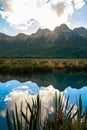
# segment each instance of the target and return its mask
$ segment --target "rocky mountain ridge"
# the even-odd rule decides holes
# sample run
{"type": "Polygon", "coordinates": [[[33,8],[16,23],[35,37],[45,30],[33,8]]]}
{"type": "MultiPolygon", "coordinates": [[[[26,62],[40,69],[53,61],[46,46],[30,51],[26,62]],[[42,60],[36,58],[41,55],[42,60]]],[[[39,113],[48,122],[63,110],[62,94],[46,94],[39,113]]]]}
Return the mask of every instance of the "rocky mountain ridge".
{"type": "Polygon", "coordinates": [[[55,28],[54,31],[50,31],[49,29],[40,29],[35,33],[30,35],[26,35],[21,33],[15,36],[9,36],[5,34],[1,33],[0,34],[0,57],[16,57],[27,58],[31,57],[34,58],[65,58],[87,58],[87,29],[86,29],[82,27],[71,30],[67,25],[63,24],[62,25],[55,28]]]}

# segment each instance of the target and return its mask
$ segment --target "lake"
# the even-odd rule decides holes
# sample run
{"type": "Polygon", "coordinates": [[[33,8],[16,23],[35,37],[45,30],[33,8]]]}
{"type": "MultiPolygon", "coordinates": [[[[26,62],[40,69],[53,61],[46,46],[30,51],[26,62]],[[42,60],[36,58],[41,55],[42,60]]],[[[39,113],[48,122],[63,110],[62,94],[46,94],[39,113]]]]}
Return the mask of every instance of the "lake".
{"type": "Polygon", "coordinates": [[[25,76],[18,76],[4,75],[0,75],[0,125],[2,128],[3,129],[7,129],[6,125],[3,125],[3,122],[5,122],[5,110],[7,106],[10,110],[13,110],[13,107],[15,102],[19,105],[22,100],[27,99],[29,95],[33,96],[39,93],[41,93],[41,97],[43,101],[44,98],[44,106],[48,105],[47,106],[50,112],[51,110],[52,100],[55,90],[63,92],[65,97],[68,97],[69,94],[70,98],[70,103],[76,103],[78,99],[80,94],[81,94],[83,102],[83,111],[87,105],[87,73],[80,73],[68,74],[60,72],[56,73],[53,73],[37,75],[25,76]]]}
{"type": "Polygon", "coordinates": [[[72,74],[59,72],[57,73],[42,74],[40,75],[41,74],[37,75],[24,76],[20,76],[4,75],[0,75],[0,82],[4,82],[12,80],[17,80],[21,82],[30,81],[37,83],[39,86],[43,86],[48,87],[46,86],[52,85],[57,89],[61,90],[62,91],[69,86],[73,87],[71,88],[76,88],[78,89],[84,87],[82,86],[87,86],[87,73],[74,73],[72,74]]]}

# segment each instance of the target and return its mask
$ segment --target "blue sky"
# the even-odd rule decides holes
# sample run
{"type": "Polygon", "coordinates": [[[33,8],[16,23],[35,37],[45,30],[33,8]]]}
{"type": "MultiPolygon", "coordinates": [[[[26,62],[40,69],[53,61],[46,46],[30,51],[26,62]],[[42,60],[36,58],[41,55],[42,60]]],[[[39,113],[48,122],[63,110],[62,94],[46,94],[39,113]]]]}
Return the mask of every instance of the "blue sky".
{"type": "Polygon", "coordinates": [[[57,26],[61,25],[63,23],[67,24],[69,27],[73,29],[73,28],[82,26],[86,28],[87,28],[87,1],[85,0],[0,0],[0,32],[4,33],[8,35],[18,35],[16,34],[21,33],[30,34],[35,32],[40,28],[47,28],[51,30],[52,30],[57,26]]]}

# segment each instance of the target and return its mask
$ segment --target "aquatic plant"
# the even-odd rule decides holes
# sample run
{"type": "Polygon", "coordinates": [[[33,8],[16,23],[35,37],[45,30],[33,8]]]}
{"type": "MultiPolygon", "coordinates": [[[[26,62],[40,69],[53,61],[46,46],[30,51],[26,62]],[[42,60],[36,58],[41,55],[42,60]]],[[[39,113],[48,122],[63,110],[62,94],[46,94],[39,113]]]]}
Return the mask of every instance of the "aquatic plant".
{"type": "Polygon", "coordinates": [[[60,95],[62,94],[57,95],[57,92],[55,92],[55,96],[53,100],[54,100],[53,103],[54,112],[44,120],[44,125],[42,125],[41,118],[41,101],[39,95],[37,96],[36,100],[32,99],[32,105],[29,104],[27,100],[25,100],[26,104],[26,112],[24,113],[22,109],[23,108],[23,104],[21,102],[20,115],[19,117],[17,105],[15,103],[15,111],[13,111],[9,112],[8,108],[6,112],[6,117],[8,126],[8,130],[87,130],[87,107],[83,113],[82,108],[82,99],[80,94],[78,105],[77,108],[75,104],[72,104],[70,107],[69,100],[69,95],[68,98],[65,100],[63,100],[63,96],[60,95]],[[28,112],[30,112],[30,117],[28,113],[28,112]]]}
{"type": "Polygon", "coordinates": [[[55,110],[54,113],[51,118],[49,118],[45,121],[44,126],[44,130],[55,130],[53,129],[58,130],[87,130],[87,107],[83,113],[82,110],[82,99],[80,94],[78,106],[76,108],[75,104],[72,104],[71,108],[69,105],[69,95],[67,99],[66,98],[66,103],[64,100],[64,103],[62,97],[60,94],[59,99],[56,92],[55,96],[54,101],[55,110]]]}
{"type": "Polygon", "coordinates": [[[7,125],[8,123],[7,127],[8,125],[8,130],[41,130],[41,102],[39,96],[40,95],[38,95],[36,100],[32,99],[33,104],[31,106],[25,99],[26,105],[27,103],[26,109],[26,113],[24,113],[22,109],[23,105],[21,102],[20,115],[19,117],[18,111],[16,103],[15,105],[15,111],[8,112],[10,111],[7,109],[6,113],[7,125]],[[30,112],[30,117],[28,117],[28,112],[30,112]]]}

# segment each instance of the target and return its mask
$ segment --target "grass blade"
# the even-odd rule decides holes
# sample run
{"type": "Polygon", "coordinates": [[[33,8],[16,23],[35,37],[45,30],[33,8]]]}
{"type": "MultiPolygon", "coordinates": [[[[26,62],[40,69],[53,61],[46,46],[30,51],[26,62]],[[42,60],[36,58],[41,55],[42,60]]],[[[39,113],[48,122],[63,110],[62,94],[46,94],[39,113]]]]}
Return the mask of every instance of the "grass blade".
{"type": "Polygon", "coordinates": [[[21,113],[26,122],[29,124],[29,122],[25,114],[23,114],[25,113],[21,111],[21,113]]]}
{"type": "Polygon", "coordinates": [[[65,114],[68,107],[69,101],[69,96],[68,96],[65,107],[65,110],[64,112],[65,114]]]}
{"type": "Polygon", "coordinates": [[[17,127],[18,130],[22,130],[20,128],[20,122],[18,117],[17,104],[15,102],[15,109],[16,115],[17,127]]]}
{"type": "Polygon", "coordinates": [[[13,122],[14,130],[17,130],[16,126],[16,122],[13,110],[12,113],[13,122]]]}
{"type": "Polygon", "coordinates": [[[8,130],[11,130],[11,121],[9,115],[8,108],[6,111],[6,118],[7,122],[8,130]]]}

